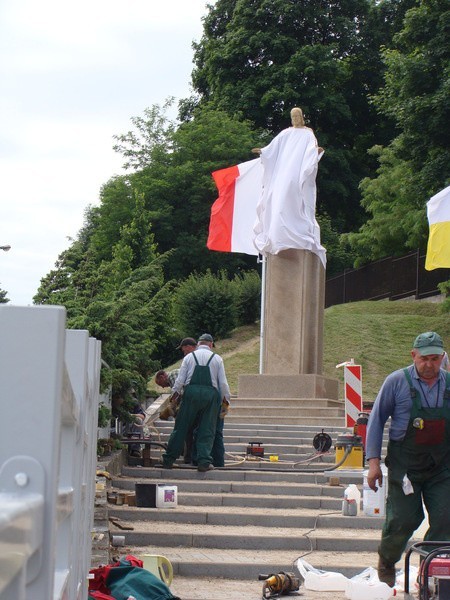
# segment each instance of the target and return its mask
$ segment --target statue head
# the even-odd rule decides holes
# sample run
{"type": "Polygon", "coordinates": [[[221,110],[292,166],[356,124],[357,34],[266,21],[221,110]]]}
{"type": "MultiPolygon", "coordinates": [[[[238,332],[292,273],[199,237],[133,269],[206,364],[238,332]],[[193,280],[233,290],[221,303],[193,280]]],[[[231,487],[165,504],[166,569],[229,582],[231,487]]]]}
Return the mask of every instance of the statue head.
{"type": "Polygon", "coordinates": [[[298,107],[293,107],[290,113],[292,126],[296,128],[304,127],[305,125],[302,109],[298,107]]]}

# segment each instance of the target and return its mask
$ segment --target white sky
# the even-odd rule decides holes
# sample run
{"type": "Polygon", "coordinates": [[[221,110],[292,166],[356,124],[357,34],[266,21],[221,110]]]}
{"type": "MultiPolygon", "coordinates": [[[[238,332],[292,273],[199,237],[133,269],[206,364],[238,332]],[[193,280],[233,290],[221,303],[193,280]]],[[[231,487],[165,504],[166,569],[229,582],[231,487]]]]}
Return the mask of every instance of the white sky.
{"type": "Polygon", "coordinates": [[[200,40],[207,0],[36,0],[0,0],[0,245],[12,245],[9,252],[0,252],[0,289],[4,289],[13,304],[30,304],[42,278],[53,268],[59,254],[71,244],[67,237],[75,237],[82,225],[84,208],[98,202],[100,188],[113,175],[122,173],[123,157],[112,150],[114,136],[132,130],[131,117],[143,115],[144,108],[163,103],[167,96],[188,97],[193,54],[191,42],[200,40]]]}

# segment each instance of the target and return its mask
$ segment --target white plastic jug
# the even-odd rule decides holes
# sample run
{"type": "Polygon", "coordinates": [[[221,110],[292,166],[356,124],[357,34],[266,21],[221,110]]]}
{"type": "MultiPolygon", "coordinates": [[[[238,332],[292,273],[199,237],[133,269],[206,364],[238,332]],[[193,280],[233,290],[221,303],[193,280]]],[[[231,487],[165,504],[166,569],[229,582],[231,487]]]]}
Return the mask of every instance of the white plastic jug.
{"type": "Polygon", "coordinates": [[[396,589],[389,586],[386,583],[378,581],[357,581],[350,579],[347,584],[345,592],[346,598],[350,600],[387,600],[396,596],[396,589]]]}
{"type": "Polygon", "coordinates": [[[382,468],[383,480],[383,485],[378,487],[376,492],[369,487],[367,479],[368,474],[368,470],[364,471],[363,476],[363,511],[366,516],[374,516],[385,517],[385,508],[387,493],[387,469],[383,464],[382,468]]]}
{"type": "Polygon", "coordinates": [[[355,484],[351,484],[344,490],[344,498],[342,507],[342,511],[343,515],[348,516],[354,516],[358,515],[360,510],[361,494],[358,488],[355,484]]]}

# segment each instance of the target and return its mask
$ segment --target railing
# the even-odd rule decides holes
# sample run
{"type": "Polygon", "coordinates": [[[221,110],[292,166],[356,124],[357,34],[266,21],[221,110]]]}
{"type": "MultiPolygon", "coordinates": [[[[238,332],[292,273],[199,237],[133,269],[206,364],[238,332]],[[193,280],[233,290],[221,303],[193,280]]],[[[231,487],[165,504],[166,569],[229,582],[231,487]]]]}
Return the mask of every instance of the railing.
{"type": "Polygon", "coordinates": [[[357,269],[348,269],[341,274],[330,278],[326,280],[325,302],[326,307],[339,304],[364,300],[377,300],[387,298],[391,300],[396,300],[412,296],[419,299],[439,294],[438,284],[450,279],[450,269],[436,269],[428,272],[424,268],[426,253],[418,250],[399,257],[389,257],[376,261],[357,269]]]}
{"type": "Polygon", "coordinates": [[[87,577],[90,565],[95,483],[98,399],[100,365],[100,342],[89,337],[88,331],[65,330],[65,310],[61,307],[19,307],[6,305],[0,307],[0,414],[1,418],[0,453],[0,600],[70,600],[87,598],[87,577]]]}

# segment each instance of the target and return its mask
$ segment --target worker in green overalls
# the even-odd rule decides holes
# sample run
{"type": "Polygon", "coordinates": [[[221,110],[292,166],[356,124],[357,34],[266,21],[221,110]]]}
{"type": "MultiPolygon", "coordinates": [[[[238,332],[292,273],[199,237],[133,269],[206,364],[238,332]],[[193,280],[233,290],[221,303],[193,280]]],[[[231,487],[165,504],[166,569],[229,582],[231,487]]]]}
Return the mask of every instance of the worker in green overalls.
{"type": "Polygon", "coordinates": [[[183,451],[185,438],[193,424],[197,423],[196,443],[198,471],[203,472],[214,469],[212,456],[211,454],[216,433],[216,427],[223,399],[229,403],[230,393],[222,358],[213,352],[214,340],[210,334],[204,334],[199,337],[197,349],[185,356],[181,365],[179,374],[172,388],[174,394],[183,394],[183,398],[176,418],[174,428],[169,439],[166,452],[162,455],[164,468],[172,468],[173,464],[183,451]]]}
{"type": "Polygon", "coordinates": [[[425,332],[416,337],[411,353],[414,364],[390,374],[384,382],[376,399],[369,418],[367,433],[366,454],[369,463],[368,484],[375,492],[378,488],[376,484],[382,485],[383,477],[380,464],[383,430],[387,419],[391,417],[387,453],[385,462],[388,468],[388,493],[385,518],[379,552],[378,578],[392,587],[395,583],[395,563],[400,559],[409,539],[424,519],[423,503],[428,513],[430,525],[424,540],[437,541],[450,541],[450,511],[449,507],[450,487],[450,374],[440,368],[444,352],[442,339],[436,332],[425,332]]]}

